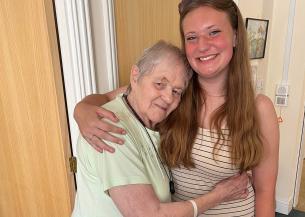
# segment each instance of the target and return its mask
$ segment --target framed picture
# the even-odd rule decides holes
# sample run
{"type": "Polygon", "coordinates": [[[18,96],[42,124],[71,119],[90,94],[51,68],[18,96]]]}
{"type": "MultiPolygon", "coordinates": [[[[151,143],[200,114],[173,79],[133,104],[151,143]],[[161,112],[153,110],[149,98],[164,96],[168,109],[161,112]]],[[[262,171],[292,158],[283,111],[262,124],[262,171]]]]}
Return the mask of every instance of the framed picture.
{"type": "Polygon", "coordinates": [[[255,59],[264,58],[266,45],[268,28],[269,20],[258,19],[252,18],[246,18],[246,27],[248,36],[249,46],[250,57],[251,59],[255,59]]]}

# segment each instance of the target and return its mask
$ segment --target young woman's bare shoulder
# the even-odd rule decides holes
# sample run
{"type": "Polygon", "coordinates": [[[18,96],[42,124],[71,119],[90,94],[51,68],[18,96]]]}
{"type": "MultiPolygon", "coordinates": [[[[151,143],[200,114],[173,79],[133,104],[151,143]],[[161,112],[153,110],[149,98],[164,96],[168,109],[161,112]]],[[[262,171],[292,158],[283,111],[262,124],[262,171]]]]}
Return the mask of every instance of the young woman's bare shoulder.
{"type": "Polygon", "coordinates": [[[265,111],[267,109],[271,109],[273,110],[274,108],[273,103],[269,97],[265,95],[261,94],[258,94],[255,99],[255,104],[257,109],[259,113],[265,111]]]}
{"type": "Polygon", "coordinates": [[[255,99],[255,103],[258,114],[259,119],[263,122],[264,122],[277,119],[275,109],[273,103],[269,97],[265,95],[261,94],[258,94],[255,99]]]}

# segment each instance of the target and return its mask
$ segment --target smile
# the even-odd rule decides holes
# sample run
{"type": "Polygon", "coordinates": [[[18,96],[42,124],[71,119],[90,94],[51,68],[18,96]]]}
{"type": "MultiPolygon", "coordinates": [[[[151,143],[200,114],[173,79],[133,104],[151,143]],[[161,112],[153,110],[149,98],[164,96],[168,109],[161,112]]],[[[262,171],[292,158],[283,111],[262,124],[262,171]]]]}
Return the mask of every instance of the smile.
{"type": "Polygon", "coordinates": [[[206,61],[211,60],[216,58],[214,57],[218,56],[215,54],[216,55],[211,55],[204,57],[200,57],[200,59],[199,57],[200,61],[206,61]]]}

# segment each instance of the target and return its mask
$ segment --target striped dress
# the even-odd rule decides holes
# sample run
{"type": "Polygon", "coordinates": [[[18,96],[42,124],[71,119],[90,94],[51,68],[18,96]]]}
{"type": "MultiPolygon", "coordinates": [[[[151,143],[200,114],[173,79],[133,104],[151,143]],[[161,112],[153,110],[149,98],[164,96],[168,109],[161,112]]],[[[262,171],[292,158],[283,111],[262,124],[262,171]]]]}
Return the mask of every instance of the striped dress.
{"type": "MultiPolygon", "coordinates": [[[[216,162],[213,158],[212,152],[214,144],[217,140],[216,133],[209,130],[200,128],[196,138],[192,152],[192,156],[196,167],[191,169],[182,168],[184,167],[172,169],[175,184],[176,192],[172,197],[173,201],[189,200],[207,193],[220,181],[233,175],[239,173],[238,169],[232,167],[230,163],[230,155],[228,149],[229,140],[228,139],[228,130],[223,130],[225,138],[220,140],[221,144],[223,144],[221,148],[216,154],[216,162]]],[[[249,194],[246,199],[225,202],[207,211],[199,217],[207,216],[228,217],[242,216],[249,217],[254,216],[254,203],[255,197],[252,185],[249,182],[248,186],[249,194]]]]}

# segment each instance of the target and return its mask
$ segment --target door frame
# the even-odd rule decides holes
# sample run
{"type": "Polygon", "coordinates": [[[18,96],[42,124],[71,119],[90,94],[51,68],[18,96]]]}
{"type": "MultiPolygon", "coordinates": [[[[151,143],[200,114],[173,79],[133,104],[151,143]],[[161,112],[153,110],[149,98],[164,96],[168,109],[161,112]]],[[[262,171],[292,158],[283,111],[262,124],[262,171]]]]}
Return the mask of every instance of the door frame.
{"type": "MultiPolygon", "coordinates": [[[[92,45],[91,26],[90,18],[89,1],[85,0],[72,1],[68,0],[54,0],[60,48],[66,98],[69,123],[73,155],[77,157],[76,150],[76,146],[79,130],[77,125],[73,117],[74,106],[87,95],[94,93],[96,93],[97,88],[96,81],[96,77],[94,65],[94,57],[92,45]]],[[[105,27],[105,56],[106,68],[108,80],[107,84],[109,90],[115,89],[118,85],[115,32],[114,23],[113,0],[103,0],[102,3],[103,23],[105,27]]]]}
{"type": "Polygon", "coordinates": [[[303,119],[301,132],[301,136],[299,148],[298,153],[297,169],[296,173],[294,190],[293,201],[293,207],[296,207],[298,203],[299,196],[301,184],[302,172],[305,172],[305,168],[303,168],[303,164],[305,157],[305,105],[304,103],[303,119]]]}

